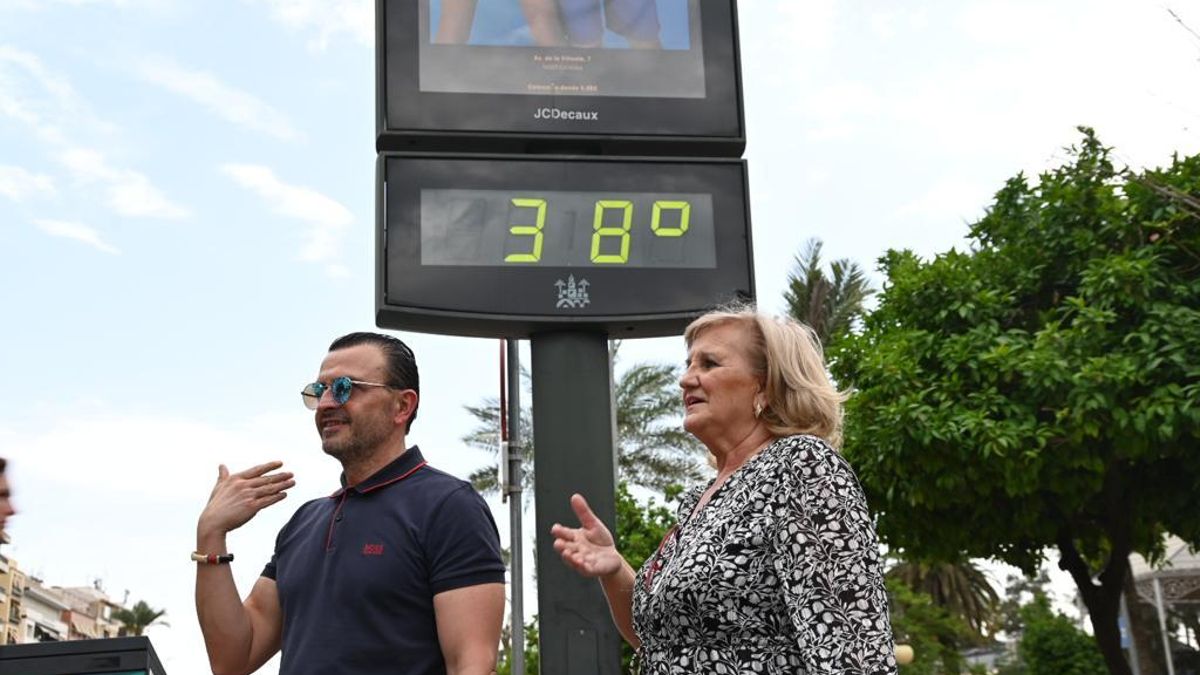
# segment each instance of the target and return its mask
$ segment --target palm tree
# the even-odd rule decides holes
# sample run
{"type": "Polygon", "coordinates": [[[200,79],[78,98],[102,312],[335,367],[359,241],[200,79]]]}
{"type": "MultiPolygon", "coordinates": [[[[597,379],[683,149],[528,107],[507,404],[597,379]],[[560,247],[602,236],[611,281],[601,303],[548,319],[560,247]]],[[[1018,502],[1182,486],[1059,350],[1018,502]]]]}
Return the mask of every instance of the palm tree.
{"type": "Polygon", "coordinates": [[[847,259],[834,260],[830,265],[830,277],[822,268],[821,255],[822,242],[814,238],[807,241],[804,248],[795,259],[795,268],[788,274],[788,284],[785,295],[789,313],[792,317],[812,327],[823,345],[850,331],[863,312],[863,305],[867,298],[874,293],[864,271],[858,264],[847,259]]]}
{"type": "Polygon", "coordinates": [[[617,462],[621,480],[665,493],[671,487],[695,483],[704,476],[704,466],[700,459],[708,454],[696,438],[684,430],[679,419],[682,409],[679,381],[681,374],[679,366],[664,364],[637,364],[624,373],[616,385],[615,397],[617,429],[617,462]]]}
{"type": "MultiPolygon", "coordinates": [[[[635,364],[618,379],[615,389],[615,403],[617,430],[617,466],[620,480],[664,493],[671,487],[694,483],[703,477],[705,470],[703,446],[683,429],[678,417],[682,411],[678,385],[679,367],[670,364],[635,364]]],[[[461,440],[473,447],[498,453],[499,403],[493,396],[474,406],[464,406],[479,424],[461,440]]],[[[521,406],[521,435],[524,447],[526,494],[532,494],[533,478],[532,417],[529,408],[521,406]]],[[[476,489],[485,494],[493,494],[499,489],[497,465],[489,465],[476,470],[468,477],[476,489]]],[[[619,342],[614,344],[612,352],[615,361],[619,342]]],[[[522,369],[522,380],[528,381],[528,374],[522,369]]]]}
{"type": "Polygon", "coordinates": [[[956,563],[939,563],[912,561],[900,561],[888,570],[886,576],[898,580],[911,589],[929,595],[934,604],[945,609],[951,614],[964,620],[980,638],[990,635],[999,617],[1000,598],[983,571],[970,560],[956,563]]]}
{"type": "Polygon", "coordinates": [[[121,608],[113,612],[112,617],[124,624],[123,634],[138,636],[142,635],[145,629],[153,625],[170,625],[161,619],[166,613],[165,609],[157,610],[153,609],[144,601],[138,601],[132,609],[121,608]]]}
{"type": "MultiPolygon", "coordinates": [[[[464,405],[464,409],[477,421],[476,426],[466,435],[461,438],[467,445],[499,455],[500,403],[496,397],[487,397],[475,405],[464,405]]],[[[524,465],[523,487],[527,497],[532,494],[533,485],[532,468],[532,415],[530,406],[522,405],[520,412],[520,433],[523,441],[522,454],[524,465]]],[[[468,479],[479,492],[486,495],[496,494],[500,490],[498,465],[494,464],[478,468],[470,474],[468,479]]],[[[528,393],[530,388],[530,375],[524,366],[519,369],[524,392],[528,393]]]]}

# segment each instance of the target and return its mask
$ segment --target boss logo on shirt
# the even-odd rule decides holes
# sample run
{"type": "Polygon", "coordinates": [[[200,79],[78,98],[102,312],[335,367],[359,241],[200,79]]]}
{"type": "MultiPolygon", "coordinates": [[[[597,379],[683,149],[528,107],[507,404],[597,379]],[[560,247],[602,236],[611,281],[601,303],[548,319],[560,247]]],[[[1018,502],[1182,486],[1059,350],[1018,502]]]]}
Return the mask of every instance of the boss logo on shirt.
{"type": "Polygon", "coordinates": [[[384,549],[384,545],[380,543],[378,544],[373,544],[369,543],[364,545],[362,551],[362,555],[367,556],[379,556],[383,554],[384,549]]]}

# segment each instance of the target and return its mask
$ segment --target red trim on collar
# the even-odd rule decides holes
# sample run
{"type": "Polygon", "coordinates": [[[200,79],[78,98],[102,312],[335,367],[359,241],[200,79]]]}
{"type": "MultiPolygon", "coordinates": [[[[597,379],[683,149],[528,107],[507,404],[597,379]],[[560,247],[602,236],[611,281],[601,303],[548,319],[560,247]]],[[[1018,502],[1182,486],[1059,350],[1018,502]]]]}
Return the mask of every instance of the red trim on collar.
{"type": "Polygon", "coordinates": [[[381,483],[372,486],[359,491],[364,494],[405,479],[418,470],[427,465],[428,462],[423,460],[411,469],[403,474],[397,477],[381,483]]]}
{"type": "Polygon", "coordinates": [[[401,475],[369,487],[360,489],[355,486],[345,486],[337,490],[328,496],[332,499],[336,499],[347,493],[352,487],[361,494],[369,493],[377,489],[400,481],[406,478],[428,464],[427,460],[422,459],[418,464],[401,475]]]}

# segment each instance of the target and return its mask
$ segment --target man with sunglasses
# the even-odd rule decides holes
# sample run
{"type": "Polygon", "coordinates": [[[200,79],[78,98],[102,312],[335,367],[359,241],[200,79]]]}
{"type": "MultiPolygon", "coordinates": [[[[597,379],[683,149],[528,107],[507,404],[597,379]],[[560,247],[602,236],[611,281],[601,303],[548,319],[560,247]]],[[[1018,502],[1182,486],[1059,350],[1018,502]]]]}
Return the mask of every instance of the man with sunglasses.
{"type": "Polygon", "coordinates": [[[243,604],[233,581],[225,536],[263,509],[283,499],[295,480],[274,461],[232,475],[224,466],[197,526],[196,606],[213,673],[252,673],[281,650],[281,675],[328,673],[487,674],[495,668],[504,604],[504,568],[495,524],[485,503],[467,483],[428,466],[418,447],[404,444],[419,405],[419,378],[413,354],[399,339],[375,333],[353,333],[333,341],[316,380],[301,391],[305,405],[313,411],[324,451],[342,463],[342,488],[330,496],[304,503],[277,536],[274,555],[243,604]]]}

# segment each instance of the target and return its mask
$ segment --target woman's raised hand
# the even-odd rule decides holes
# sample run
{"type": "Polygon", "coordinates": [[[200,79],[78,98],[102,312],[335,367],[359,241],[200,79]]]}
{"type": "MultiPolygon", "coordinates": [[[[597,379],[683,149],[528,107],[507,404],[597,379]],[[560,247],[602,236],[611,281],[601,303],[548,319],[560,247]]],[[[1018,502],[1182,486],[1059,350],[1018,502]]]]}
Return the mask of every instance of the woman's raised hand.
{"type": "Polygon", "coordinates": [[[574,494],[569,501],[581,525],[577,528],[569,528],[557,523],[552,526],[551,533],[555,538],[553,545],[564,561],[581,575],[589,577],[604,577],[619,572],[623,566],[623,558],[617,550],[611,533],[589,507],[585,499],[580,494],[574,494]]]}

